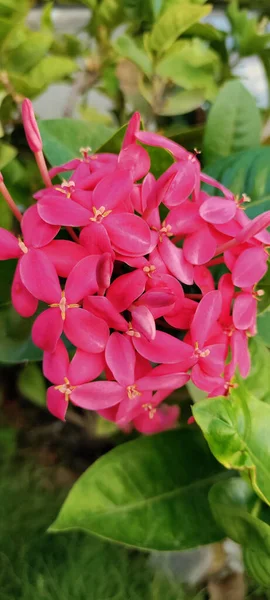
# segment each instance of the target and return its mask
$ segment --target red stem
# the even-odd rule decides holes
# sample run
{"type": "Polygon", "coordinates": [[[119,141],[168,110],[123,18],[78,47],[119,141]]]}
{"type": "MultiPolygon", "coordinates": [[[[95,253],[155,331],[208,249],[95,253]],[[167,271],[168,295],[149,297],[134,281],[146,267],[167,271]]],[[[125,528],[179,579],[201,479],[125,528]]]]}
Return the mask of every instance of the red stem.
{"type": "Polygon", "coordinates": [[[221,255],[221,257],[218,257],[211,260],[208,263],[207,262],[205,266],[208,267],[213,266],[215,265],[224,263],[224,259],[221,255]]]}
{"type": "Polygon", "coordinates": [[[41,176],[46,187],[52,187],[52,183],[49,175],[47,167],[42,150],[39,151],[34,153],[35,157],[41,176]]]}

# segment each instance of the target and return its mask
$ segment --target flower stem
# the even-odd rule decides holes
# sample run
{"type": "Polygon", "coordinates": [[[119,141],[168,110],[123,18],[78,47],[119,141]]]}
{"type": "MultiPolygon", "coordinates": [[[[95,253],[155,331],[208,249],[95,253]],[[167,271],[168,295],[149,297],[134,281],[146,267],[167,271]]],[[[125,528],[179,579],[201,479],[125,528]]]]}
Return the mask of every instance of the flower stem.
{"type": "Polygon", "coordinates": [[[35,157],[41,176],[46,187],[52,187],[52,183],[49,175],[47,167],[42,150],[39,151],[34,153],[35,157]]]}

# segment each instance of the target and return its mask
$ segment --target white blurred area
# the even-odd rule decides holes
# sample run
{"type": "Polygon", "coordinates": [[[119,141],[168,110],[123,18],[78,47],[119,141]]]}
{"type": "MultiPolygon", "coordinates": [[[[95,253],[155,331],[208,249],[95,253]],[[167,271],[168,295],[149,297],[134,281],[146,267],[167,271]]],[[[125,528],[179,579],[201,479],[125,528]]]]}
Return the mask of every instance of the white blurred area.
{"type": "MultiPolygon", "coordinates": [[[[252,56],[236,61],[234,56],[232,56],[232,71],[235,76],[238,76],[249,91],[255,98],[257,103],[260,108],[267,108],[269,103],[267,78],[262,64],[260,60],[257,56],[252,56]]],[[[40,117],[46,119],[62,117],[69,98],[71,85],[63,83],[51,85],[43,94],[34,101],[34,106],[37,113],[40,117]]],[[[91,14],[88,9],[81,7],[75,8],[54,8],[52,12],[52,17],[56,30],[62,33],[78,34],[83,38],[85,34],[79,33],[83,27],[88,21],[91,14]]],[[[102,113],[107,114],[112,107],[111,101],[107,97],[93,88],[88,95],[88,105],[97,109],[102,113]]],[[[215,8],[205,21],[224,31],[229,31],[229,23],[223,11],[215,8]]],[[[37,8],[32,10],[28,18],[28,24],[33,29],[38,29],[40,20],[41,10],[37,8]]],[[[120,33],[124,30],[121,26],[120,33]]]]}

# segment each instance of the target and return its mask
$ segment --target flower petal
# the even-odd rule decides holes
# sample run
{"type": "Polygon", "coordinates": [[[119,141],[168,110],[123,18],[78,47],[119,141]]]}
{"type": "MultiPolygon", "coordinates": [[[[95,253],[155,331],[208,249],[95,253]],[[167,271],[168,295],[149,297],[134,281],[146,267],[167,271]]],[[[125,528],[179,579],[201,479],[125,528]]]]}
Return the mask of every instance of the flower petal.
{"type": "Polygon", "coordinates": [[[236,329],[245,330],[249,329],[253,322],[256,318],[257,304],[256,300],[251,293],[240,293],[235,299],[233,309],[233,322],[236,329]]]}
{"type": "Polygon", "coordinates": [[[197,204],[187,201],[182,204],[178,207],[172,209],[166,218],[166,224],[171,226],[174,234],[188,234],[193,232],[197,230],[202,223],[201,217],[199,215],[198,208],[197,204]]]}
{"type": "Polygon", "coordinates": [[[15,272],[12,284],[11,293],[12,304],[17,312],[23,317],[27,318],[33,315],[37,309],[38,305],[38,301],[27,289],[23,284],[21,280],[20,271],[20,266],[18,262],[15,272]]]}
{"type": "Polygon", "coordinates": [[[87,225],[91,216],[91,212],[72,200],[64,196],[62,197],[57,196],[52,201],[52,198],[41,198],[38,202],[37,208],[40,216],[45,222],[53,225],[57,225],[77,227],[87,225]]]}
{"type": "Polygon", "coordinates": [[[128,326],[127,321],[120,314],[115,308],[108,298],[104,296],[89,296],[85,299],[83,307],[102,319],[108,324],[109,328],[116,329],[120,331],[126,331],[128,326]]]}
{"type": "Polygon", "coordinates": [[[156,370],[155,367],[149,375],[137,380],[136,384],[139,390],[146,391],[162,390],[166,390],[170,389],[175,390],[181,387],[187,383],[190,378],[187,373],[180,372],[164,374],[155,374],[156,370]]]}
{"type": "Polygon", "coordinates": [[[155,320],[150,310],[144,305],[136,306],[131,309],[132,321],[133,328],[140,333],[145,336],[148,341],[155,339],[156,331],[155,320]]]}
{"type": "Polygon", "coordinates": [[[214,224],[222,224],[226,223],[231,220],[235,216],[237,208],[236,202],[234,200],[224,199],[220,197],[213,196],[205,200],[201,205],[199,211],[201,216],[206,222],[214,224]]]}
{"type": "Polygon", "coordinates": [[[251,365],[251,361],[248,346],[248,340],[245,332],[235,330],[231,337],[231,342],[232,362],[235,368],[238,366],[240,374],[243,378],[247,377],[250,371],[251,365]]]}
{"type": "Polygon", "coordinates": [[[128,213],[114,213],[116,214],[111,214],[103,221],[106,228],[113,246],[117,252],[129,255],[142,256],[149,252],[151,238],[149,226],[147,224],[143,219],[135,215],[128,213]]]}
{"type": "Polygon", "coordinates": [[[68,406],[68,402],[65,399],[65,395],[57,390],[53,387],[49,387],[47,391],[47,406],[52,415],[61,420],[65,422],[65,418],[68,406]]]}
{"type": "Polygon", "coordinates": [[[50,381],[55,384],[60,384],[64,383],[64,378],[68,376],[69,359],[68,352],[62,340],[59,339],[55,348],[54,352],[49,352],[45,351],[43,357],[43,373],[46,378],[50,381]]]}
{"type": "Polygon", "coordinates": [[[66,299],[69,304],[77,303],[82,300],[87,296],[96,293],[98,289],[96,274],[97,264],[100,258],[97,254],[93,256],[88,256],[79,261],[74,267],[68,276],[65,287],[65,293],[66,299]]]}
{"type": "Polygon", "coordinates": [[[125,397],[125,390],[117,382],[107,381],[98,381],[96,382],[86,383],[78,386],[72,391],[71,398],[72,402],[79,407],[91,410],[95,410],[106,409],[119,403],[125,397]]]}
{"type": "Polygon", "coordinates": [[[215,377],[211,376],[206,373],[200,368],[199,364],[196,364],[192,369],[191,375],[191,379],[194,384],[200,389],[208,393],[212,393],[214,389],[218,388],[220,385],[222,390],[224,389],[224,380],[222,377],[216,376],[215,377]]]}
{"type": "Polygon", "coordinates": [[[193,162],[185,160],[177,163],[177,170],[175,176],[172,180],[163,198],[163,202],[168,208],[172,208],[178,206],[186,200],[191,194],[195,186],[196,177],[196,173],[193,162]]]}
{"type": "Polygon", "coordinates": [[[5,260],[14,258],[18,258],[23,254],[19,246],[18,239],[10,232],[5,229],[0,227],[0,260],[5,260]]]}
{"type": "Polygon", "coordinates": [[[205,357],[200,357],[198,362],[202,370],[206,373],[211,376],[217,376],[222,374],[224,370],[225,365],[225,361],[227,350],[227,346],[224,344],[214,344],[212,345],[208,345],[203,349],[209,350],[209,355],[205,357]]]}
{"type": "Polygon", "coordinates": [[[20,274],[23,283],[30,293],[37,298],[48,304],[59,302],[61,297],[61,289],[58,277],[55,268],[47,256],[40,249],[30,249],[27,254],[24,254],[20,262],[20,274]]]}
{"type": "Polygon", "coordinates": [[[222,299],[221,294],[218,290],[209,292],[200,301],[191,324],[190,331],[193,344],[198,343],[200,349],[202,350],[205,342],[209,336],[212,328],[220,316],[222,305],[222,299]]]}
{"type": "Polygon", "coordinates": [[[52,241],[57,234],[60,228],[60,225],[51,225],[42,220],[39,214],[37,209],[37,205],[31,205],[25,212],[22,219],[21,225],[24,241],[27,247],[31,246],[37,248],[42,247],[46,245],[52,241]]]}
{"type": "Polygon", "coordinates": [[[252,286],[260,280],[264,276],[267,271],[267,263],[268,255],[262,247],[256,247],[252,248],[249,248],[245,250],[240,254],[235,263],[232,272],[232,280],[235,286],[247,288],[252,286]]]}
{"type": "Polygon", "coordinates": [[[159,252],[165,264],[170,272],[178,279],[183,283],[188,285],[192,285],[193,281],[193,266],[187,261],[182,249],[174,245],[166,236],[159,245],[159,252]]]}
{"type": "Polygon", "coordinates": [[[90,222],[88,226],[83,228],[80,234],[80,242],[87,250],[91,254],[101,254],[104,252],[113,252],[112,249],[108,233],[102,223],[90,222]]]}
{"type": "Polygon", "coordinates": [[[135,135],[140,129],[140,125],[141,117],[139,112],[135,112],[132,116],[128,124],[124,137],[122,144],[122,148],[125,148],[131,144],[133,144],[136,138],[135,139],[135,135]]]}
{"type": "Polygon", "coordinates": [[[215,284],[213,276],[209,269],[205,266],[203,265],[199,265],[201,266],[195,266],[194,269],[194,281],[199,288],[200,288],[202,293],[205,294],[215,289],[215,284]]]}
{"type": "Polygon", "coordinates": [[[54,352],[57,343],[62,333],[63,329],[63,322],[59,308],[49,308],[41,313],[36,319],[33,325],[32,332],[32,338],[35,345],[45,351],[54,352]]]}
{"type": "Polygon", "coordinates": [[[141,146],[135,143],[128,146],[120,151],[118,162],[119,162],[119,167],[128,171],[131,175],[134,182],[144,177],[148,172],[150,168],[150,158],[146,150],[141,146]]]}
{"type": "Polygon", "coordinates": [[[183,245],[183,249],[184,255],[187,261],[194,265],[199,265],[207,263],[214,255],[216,251],[217,245],[215,238],[211,234],[207,226],[201,226],[197,231],[188,236],[185,240],[183,245]]]}
{"type": "Polygon", "coordinates": [[[42,248],[42,252],[48,257],[55,268],[59,277],[67,278],[74,266],[81,260],[88,255],[87,249],[77,243],[67,240],[54,240],[49,244],[42,248]]]}
{"type": "Polygon", "coordinates": [[[152,146],[159,147],[163,148],[169,151],[176,159],[181,160],[187,160],[191,154],[184,148],[175,142],[163,136],[156,133],[145,131],[139,131],[135,133],[135,138],[144,144],[152,146]]]}
{"type": "Polygon", "coordinates": [[[119,384],[125,387],[134,383],[135,363],[136,358],[134,349],[130,340],[123,335],[117,332],[111,333],[111,335],[106,346],[105,355],[106,362],[114,377],[119,384]]]}
{"type": "Polygon", "coordinates": [[[98,209],[103,206],[107,209],[112,209],[127,199],[132,191],[132,180],[131,175],[128,171],[119,169],[104,177],[98,184],[94,190],[93,193],[92,205],[98,209]]]}
{"type": "Polygon", "coordinates": [[[105,360],[103,352],[98,354],[89,353],[79,349],[78,348],[69,366],[68,373],[68,378],[71,384],[76,386],[93,380],[97,378],[105,368],[105,360]]]}
{"type": "Polygon", "coordinates": [[[135,270],[135,271],[122,275],[113,281],[107,292],[107,297],[113,305],[117,311],[122,312],[128,308],[143,292],[145,288],[146,282],[146,278],[144,273],[140,270],[135,270]]]}
{"type": "Polygon", "coordinates": [[[133,343],[138,353],[152,362],[170,364],[179,362],[183,360],[191,358],[193,353],[193,347],[166,333],[157,330],[155,339],[150,341],[150,342],[143,337],[139,338],[133,337],[133,343]]]}
{"type": "Polygon", "coordinates": [[[64,332],[69,340],[77,347],[86,352],[100,353],[100,352],[104,351],[109,335],[109,330],[107,324],[101,319],[81,308],[72,308],[67,310],[66,314],[66,318],[64,322],[64,332]]]}

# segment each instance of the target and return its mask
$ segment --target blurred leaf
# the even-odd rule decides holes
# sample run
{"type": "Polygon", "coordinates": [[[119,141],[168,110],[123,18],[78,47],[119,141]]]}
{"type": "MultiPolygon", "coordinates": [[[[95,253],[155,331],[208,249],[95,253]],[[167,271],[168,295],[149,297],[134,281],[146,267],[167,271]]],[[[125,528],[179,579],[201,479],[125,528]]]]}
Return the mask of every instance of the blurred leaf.
{"type": "Polygon", "coordinates": [[[89,122],[97,124],[103,124],[108,126],[112,126],[112,119],[110,115],[108,114],[100,113],[96,108],[89,106],[83,106],[83,105],[79,107],[79,112],[82,119],[89,122]]]}
{"type": "Polygon", "coordinates": [[[201,435],[196,430],[174,430],[150,437],[144,437],[118,446],[101,458],[84,473],[74,485],[50,531],[59,531],[76,528],[83,529],[111,540],[143,549],[170,550],[182,550],[220,540],[223,535],[214,523],[208,503],[207,496],[210,486],[224,474],[211,455],[201,435]]]}
{"type": "Polygon", "coordinates": [[[15,428],[7,427],[0,427],[0,448],[1,462],[7,461],[14,457],[17,449],[17,442],[16,437],[17,433],[15,428]]]}
{"type": "Polygon", "coordinates": [[[202,145],[202,141],[204,130],[204,125],[199,125],[188,128],[182,125],[175,125],[168,126],[165,130],[163,134],[170,138],[182,145],[188,150],[193,152],[195,148],[200,150],[202,145]]]}
{"type": "Polygon", "coordinates": [[[24,367],[21,371],[19,375],[17,383],[19,392],[27,399],[36,405],[42,407],[46,407],[46,387],[44,377],[41,371],[40,367],[35,364],[29,364],[24,367]]]}
{"type": "MultiPolygon", "coordinates": [[[[5,18],[2,17],[2,13],[0,11],[1,16],[0,17],[0,44],[4,43],[3,42],[7,37],[10,33],[14,27],[14,23],[12,20],[5,18]]],[[[0,65],[1,63],[1,57],[0,59],[0,65]]]]}
{"type": "Polygon", "coordinates": [[[9,163],[14,159],[17,154],[17,150],[15,147],[1,141],[0,142],[0,170],[1,170],[9,163]]]}
{"type": "Polygon", "coordinates": [[[109,138],[113,129],[101,124],[88,123],[83,121],[68,119],[56,119],[54,120],[47,120],[39,121],[39,126],[43,142],[43,146],[46,157],[52,165],[57,165],[79,156],[80,148],[90,146],[95,153],[99,145],[109,138]]]}
{"type": "MultiPolygon", "coordinates": [[[[0,195],[0,227],[5,228],[3,229],[11,230],[12,228],[13,220],[13,216],[11,211],[5,200],[3,198],[1,194],[0,195]]],[[[2,284],[0,285],[3,285],[3,281],[2,284]]]]}
{"type": "Polygon", "coordinates": [[[196,109],[204,103],[205,97],[203,89],[195,89],[193,90],[177,91],[169,96],[164,102],[161,109],[158,109],[157,112],[160,115],[167,116],[180,115],[188,113],[196,109]]]}
{"type": "Polygon", "coordinates": [[[153,22],[153,21],[157,16],[160,10],[161,6],[161,0],[123,0],[123,5],[125,13],[132,25],[136,24],[137,28],[142,24],[148,28],[153,22]]]}
{"type": "Polygon", "coordinates": [[[95,437],[110,437],[115,434],[119,432],[119,430],[117,426],[114,422],[108,421],[107,419],[103,418],[98,415],[96,415],[95,428],[95,437]]]}
{"type": "Polygon", "coordinates": [[[270,305],[270,271],[268,268],[268,270],[264,277],[260,281],[258,285],[258,288],[264,292],[263,296],[259,297],[257,305],[257,310],[258,314],[260,314],[264,312],[270,305]]]}
{"type": "Polygon", "coordinates": [[[240,81],[228,81],[221,89],[213,105],[210,110],[205,130],[204,143],[204,158],[206,162],[210,163],[222,157],[228,156],[235,152],[250,148],[260,144],[261,124],[261,119],[259,110],[254,99],[240,81]]]}
{"type": "MultiPolygon", "coordinates": [[[[162,5],[162,14],[165,12],[170,8],[174,6],[180,8],[182,4],[186,4],[186,0],[163,0],[162,5]]],[[[206,4],[204,3],[208,0],[188,0],[193,4],[206,4]]]]}
{"type": "Polygon", "coordinates": [[[215,518],[219,526],[222,527],[227,537],[232,539],[243,547],[245,565],[250,576],[263,586],[270,586],[270,511],[268,507],[267,512],[268,523],[259,519],[256,513],[256,500],[248,483],[238,478],[232,478],[226,481],[214,484],[209,493],[209,501],[215,518]]]}
{"type": "Polygon", "coordinates": [[[265,33],[267,22],[263,23],[263,19],[260,23],[257,16],[252,16],[245,10],[239,9],[237,0],[232,0],[229,5],[227,13],[232,27],[232,32],[236,41],[236,50],[243,56],[258,54],[270,45],[270,33],[265,33]]]}
{"type": "Polygon", "coordinates": [[[181,6],[173,6],[166,11],[155,23],[151,35],[151,48],[159,54],[161,54],[169,49],[179,36],[195,23],[207,15],[212,10],[210,5],[203,7],[187,3],[181,3],[181,6]]]}
{"type": "Polygon", "coordinates": [[[249,341],[249,348],[251,356],[251,370],[244,383],[239,374],[237,379],[239,386],[244,385],[248,390],[252,394],[259,400],[261,400],[270,404],[270,354],[268,349],[261,338],[257,335],[249,341]]]}
{"type": "Polygon", "coordinates": [[[196,23],[189,28],[185,33],[185,36],[198,37],[210,41],[223,41],[226,36],[225,32],[218,29],[212,25],[208,23],[196,23]]]}
{"type": "Polygon", "coordinates": [[[75,58],[79,56],[83,56],[86,51],[85,44],[77,36],[69,34],[64,34],[54,38],[53,43],[51,47],[51,52],[56,55],[67,56],[70,58],[75,58]]]}
{"type": "Polygon", "coordinates": [[[168,52],[157,65],[156,70],[157,74],[165,79],[169,79],[178,85],[189,90],[201,88],[205,90],[207,96],[212,97],[213,93],[217,90],[215,79],[219,72],[219,57],[214,51],[208,48],[203,42],[197,39],[191,40],[182,40],[175,43],[168,52]]]}
{"type": "Polygon", "coordinates": [[[6,70],[21,73],[27,73],[41,61],[48,51],[51,45],[53,39],[51,33],[47,32],[33,32],[29,31],[27,35],[27,39],[16,47],[12,52],[9,52],[8,60],[5,66],[6,70]]]}
{"type": "Polygon", "coordinates": [[[0,0],[0,11],[1,17],[10,18],[15,20],[27,14],[31,7],[32,2],[29,0],[20,0],[18,3],[18,0],[0,0]]]}
{"type": "Polygon", "coordinates": [[[41,28],[47,30],[51,32],[53,32],[54,26],[53,28],[52,13],[53,5],[53,1],[48,2],[48,0],[42,10],[40,25],[41,23],[41,28]]]}
{"type": "Polygon", "coordinates": [[[266,345],[270,348],[270,308],[269,308],[257,317],[257,324],[258,332],[261,337],[266,345]]]}
{"type": "Polygon", "coordinates": [[[40,80],[42,88],[43,89],[49,85],[72,74],[78,67],[75,61],[67,57],[60,57],[51,55],[42,59],[36,67],[29,72],[29,77],[30,85],[36,86],[40,80]]]}
{"type": "Polygon", "coordinates": [[[151,163],[151,172],[157,179],[173,164],[174,160],[172,154],[166,150],[162,148],[151,146],[144,145],[144,146],[148,153],[150,157],[151,163]]]}
{"type": "Polygon", "coordinates": [[[270,504],[270,473],[269,469],[270,453],[269,437],[270,419],[270,405],[259,400],[250,394],[244,384],[233,390],[229,398],[223,397],[217,397],[201,401],[192,407],[193,414],[205,437],[214,456],[228,469],[237,469],[246,473],[249,477],[254,490],[264,502],[270,504]]]}
{"type": "MultiPolygon", "coordinates": [[[[10,304],[11,302],[10,294],[11,290],[11,286],[16,266],[17,260],[13,259],[15,260],[10,260],[0,261],[0,279],[1,283],[0,290],[0,308],[3,305],[10,304]]],[[[2,213],[1,216],[1,222],[0,226],[6,228],[4,224],[2,224],[2,213]]]]}
{"type": "Polygon", "coordinates": [[[148,76],[151,76],[152,70],[152,65],[150,60],[145,52],[137,46],[135,42],[132,38],[127,35],[123,35],[118,38],[115,43],[114,46],[116,50],[121,56],[130,60],[138,66],[141,71],[148,76]]]}
{"type": "MultiPolygon", "coordinates": [[[[245,193],[250,197],[252,201],[247,207],[245,211],[249,217],[253,218],[259,214],[270,209],[270,147],[261,147],[237,153],[213,163],[206,169],[207,173],[221,182],[235,193],[241,195],[245,193]]],[[[214,188],[208,188],[211,194],[214,188]]],[[[215,190],[215,195],[219,195],[219,191],[215,190]]]]}
{"type": "Polygon", "coordinates": [[[42,351],[33,345],[31,338],[31,326],[34,319],[24,319],[17,314],[12,307],[8,308],[3,308],[0,312],[0,363],[14,364],[26,361],[40,361],[42,358],[42,351]]]}

